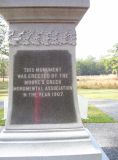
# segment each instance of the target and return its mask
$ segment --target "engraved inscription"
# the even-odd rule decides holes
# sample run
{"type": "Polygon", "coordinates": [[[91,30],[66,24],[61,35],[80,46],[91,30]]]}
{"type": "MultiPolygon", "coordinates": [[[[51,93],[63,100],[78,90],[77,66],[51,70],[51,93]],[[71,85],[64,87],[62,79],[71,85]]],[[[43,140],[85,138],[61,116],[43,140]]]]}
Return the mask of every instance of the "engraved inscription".
{"type": "Polygon", "coordinates": [[[18,51],[14,58],[14,68],[13,91],[13,104],[11,124],[49,124],[68,123],[72,123],[76,122],[75,109],[74,107],[73,92],[72,77],[71,54],[68,53],[68,51],[58,50],[53,51],[18,51]]]}

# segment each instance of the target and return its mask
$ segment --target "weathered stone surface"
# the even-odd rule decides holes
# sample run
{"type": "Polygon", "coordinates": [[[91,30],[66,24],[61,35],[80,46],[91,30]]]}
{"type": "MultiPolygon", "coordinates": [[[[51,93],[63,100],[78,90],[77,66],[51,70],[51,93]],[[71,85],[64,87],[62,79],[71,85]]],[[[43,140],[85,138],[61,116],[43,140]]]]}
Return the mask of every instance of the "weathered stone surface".
{"type": "Polygon", "coordinates": [[[93,139],[91,134],[82,126],[77,99],[76,82],[76,68],[75,53],[76,37],[75,28],[77,24],[82,18],[89,6],[89,0],[37,0],[33,1],[29,0],[22,1],[16,0],[5,0],[0,2],[0,12],[9,22],[10,34],[9,38],[10,44],[10,68],[9,97],[9,106],[7,123],[0,136],[0,160],[8,160],[12,159],[17,160],[45,160],[43,159],[52,160],[64,160],[66,159],[71,160],[75,159],[88,160],[102,160],[102,154],[100,148],[93,139]],[[45,88],[53,88],[49,90],[45,88]]]}
{"type": "Polygon", "coordinates": [[[13,91],[13,105],[12,103],[13,109],[11,119],[11,124],[50,124],[73,123],[77,121],[76,118],[73,95],[72,76],[71,54],[67,51],[57,50],[53,50],[33,51],[18,51],[16,55],[14,61],[14,68],[13,91]]]}

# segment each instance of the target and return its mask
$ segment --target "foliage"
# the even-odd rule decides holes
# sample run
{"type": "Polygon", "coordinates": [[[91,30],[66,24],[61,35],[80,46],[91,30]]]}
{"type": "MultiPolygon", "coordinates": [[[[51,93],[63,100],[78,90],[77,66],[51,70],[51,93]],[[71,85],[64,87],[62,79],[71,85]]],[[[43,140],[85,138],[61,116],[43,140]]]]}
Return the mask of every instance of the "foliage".
{"type": "Polygon", "coordinates": [[[7,55],[8,57],[8,25],[7,24],[1,16],[0,17],[0,55],[7,55]]]}
{"type": "Polygon", "coordinates": [[[88,119],[82,121],[85,123],[112,123],[116,122],[114,119],[99,109],[92,105],[90,105],[88,109],[88,119]]]}
{"type": "Polygon", "coordinates": [[[8,72],[8,60],[2,59],[0,59],[0,75],[2,78],[4,83],[4,79],[8,72]]]}
{"type": "Polygon", "coordinates": [[[97,60],[93,57],[92,56],[88,56],[87,58],[83,60],[83,59],[78,60],[77,63],[77,75],[96,75],[107,74],[116,73],[118,78],[118,43],[114,45],[112,49],[108,50],[109,54],[103,57],[99,60],[97,60]]]}
{"type": "Polygon", "coordinates": [[[8,33],[8,27],[5,21],[4,21],[2,17],[0,17],[0,75],[3,79],[4,82],[4,77],[5,77],[7,73],[8,61],[8,43],[7,39],[8,35],[7,37],[8,33]]]}
{"type": "Polygon", "coordinates": [[[77,63],[76,67],[77,69],[77,75],[96,75],[105,74],[105,69],[104,65],[101,60],[97,61],[94,57],[91,56],[88,56],[87,58],[83,60],[83,59],[78,60],[77,63]]]}
{"type": "Polygon", "coordinates": [[[103,60],[105,67],[108,72],[111,71],[112,71],[112,72],[117,74],[117,78],[118,76],[118,43],[114,45],[112,49],[111,49],[107,51],[111,54],[109,54],[103,58],[103,60]]]}

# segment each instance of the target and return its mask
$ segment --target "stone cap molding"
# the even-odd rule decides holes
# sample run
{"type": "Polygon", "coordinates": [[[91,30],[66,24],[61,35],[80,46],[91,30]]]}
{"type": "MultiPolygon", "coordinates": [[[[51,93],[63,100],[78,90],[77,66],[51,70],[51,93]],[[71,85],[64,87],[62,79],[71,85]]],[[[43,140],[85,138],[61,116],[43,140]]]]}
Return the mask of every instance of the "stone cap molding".
{"type": "Polygon", "coordinates": [[[77,24],[81,19],[89,7],[89,0],[2,0],[4,1],[0,1],[0,14],[2,14],[7,21],[11,23],[53,23],[75,23],[77,24]]]}
{"type": "Polygon", "coordinates": [[[6,7],[4,8],[9,7],[80,7],[84,8],[82,7],[88,8],[89,6],[89,1],[87,0],[2,0],[4,1],[0,1],[0,8],[2,7],[6,7]]]}

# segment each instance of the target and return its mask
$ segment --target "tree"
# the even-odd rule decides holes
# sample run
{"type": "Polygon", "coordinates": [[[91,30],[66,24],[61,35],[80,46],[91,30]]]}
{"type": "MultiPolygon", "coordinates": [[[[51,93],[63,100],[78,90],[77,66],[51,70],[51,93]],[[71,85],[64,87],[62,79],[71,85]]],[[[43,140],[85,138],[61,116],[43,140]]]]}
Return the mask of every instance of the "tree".
{"type": "Polygon", "coordinates": [[[5,77],[7,73],[8,61],[8,37],[7,39],[8,35],[8,26],[1,16],[0,17],[0,75],[3,79],[4,82],[4,77],[5,77]]]}
{"type": "Polygon", "coordinates": [[[1,16],[0,17],[0,55],[4,55],[8,56],[8,26],[6,22],[5,22],[1,16]]]}
{"type": "Polygon", "coordinates": [[[0,75],[2,78],[3,83],[4,81],[4,79],[7,74],[7,69],[8,71],[7,67],[8,69],[8,60],[2,59],[0,61],[0,75]]]}
{"type": "Polygon", "coordinates": [[[96,62],[96,69],[97,75],[101,75],[106,74],[106,70],[104,64],[101,59],[97,61],[96,62]]]}
{"type": "Polygon", "coordinates": [[[77,66],[76,64],[77,68],[77,75],[97,75],[104,74],[105,73],[105,69],[104,65],[101,60],[97,61],[94,57],[90,56],[87,57],[87,58],[83,60],[84,59],[81,59],[77,61],[77,66]]]}
{"type": "Polygon", "coordinates": [[[112,73],[116,73],[116,74],[118,78],[118,43],[114,45],[112,49],[108,50],[109,54],[106,56],[105,56],[103,60],[104,60],[104,64],[106,68],[107,71],[110,71],[111,69],[112,73]]]}

